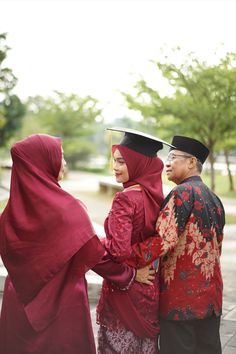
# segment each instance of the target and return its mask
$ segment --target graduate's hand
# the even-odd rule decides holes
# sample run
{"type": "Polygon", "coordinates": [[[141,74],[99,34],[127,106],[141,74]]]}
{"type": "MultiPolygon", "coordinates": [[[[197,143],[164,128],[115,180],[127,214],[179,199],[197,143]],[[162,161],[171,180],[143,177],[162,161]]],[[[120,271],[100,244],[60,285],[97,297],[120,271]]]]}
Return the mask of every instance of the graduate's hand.
{"type": "Polygon", "coordinates": [[[134,279],[138,282],[149,285],[151,285],[154,283],[152,282],[155,278],[155,271],[152,267],[152,265],[149,265],[145,267],[140,269],[137,269],[136,274],[136,278],[134,279]]]}

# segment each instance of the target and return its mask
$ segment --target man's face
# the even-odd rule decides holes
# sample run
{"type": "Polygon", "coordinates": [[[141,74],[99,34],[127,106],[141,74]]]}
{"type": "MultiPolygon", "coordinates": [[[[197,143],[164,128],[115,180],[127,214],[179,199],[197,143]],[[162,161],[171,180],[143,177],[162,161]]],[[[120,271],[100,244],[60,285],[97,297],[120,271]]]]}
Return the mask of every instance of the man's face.
{"type": "Polygon", "coordinates": [[[169,154],[165,164],[166,168],[166,172],[168,179],[169,180],[177,184],[181,183],[183,180],[189,177],[190,169],[190,161],[195,158],[191,155],[179,150],[171,150],[169,154]]]}

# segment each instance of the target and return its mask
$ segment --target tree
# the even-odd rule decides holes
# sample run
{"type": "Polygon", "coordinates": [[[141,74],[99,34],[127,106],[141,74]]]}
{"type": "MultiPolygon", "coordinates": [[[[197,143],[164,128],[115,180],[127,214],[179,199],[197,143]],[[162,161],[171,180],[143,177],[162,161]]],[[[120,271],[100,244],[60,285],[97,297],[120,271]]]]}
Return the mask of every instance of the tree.
{"type": "Polygon", "coordinates": [[[234,162],[235,164],[235,159],[236,153],[235,155],[236,147],[236,142],[235,138],[236,132],[236,128],[235,126],[234,130],[231,130],[228,135],[226,139],[224,139],[223,143],[223,145],[221,141],[217,144],[220,150],[221,149],[222,150],[224,154],[226,167],[228,175],[229,181],[229,191],[233,192],[235,190],[233,176],[231,170],[231,162],[233,159],[234,157],[234,162]]]}
{"type": "Polygon", "coordinates": [[[3,146],[6,142],[20,126],[22,118],[25,112],[24,106],[20,100],[16,95],[11,93],[17,82],[17,80],[12,71],[12,70],[4,66],[4,60],[6,59],[9,48],[5,43],[6,37],[6,33],[2,33],[0,36],[0,146],[3,146]]]}
{"type": "Polygon", "coordinates": [[[31,115],[31,120],[36,120],[35,126],[41,127],[41,132],[59,136],[62,138],[65,154],[69,163],[73,166],[80,160],[85,160],[94,152],[95,148],[93,140],[94,127],[97,121],[101,121],[101,110],[98,106],[98,102],[95,98],[88,96],[82,98],[74,94],[67,95],[56,91],[53,97],[46,98],[39,96],[29,98],[27,104],[29,113],[27,115],[31,115]]]}
{"type": "Polygon", "coordinates": [[[153,62],[174,89],[174,94],[170,96],[161,97],[157,91],[149,86],[145,80],[139,80],[136,85],[137,95],[134,97],[126,93],[124,95],[127,101],[129,108],[139,110],[142,114],[144,119],[148,120],[158,127],[162,127],[164,131],[163,135],[186,134],[201,140],[210,150],[209,158],[211,175],[211,189],[215,190],[215,183],[214,164],[217,152],[219,148],[219,140],[223,145],[223,149],[227,149],[227,138],[229,133],[234,129],[235,123],[236,101],[236,53],[228,53],[224,58],[220,59],[219,64],[208,66],[205,62],[201,62],[190,53],[185,62],[178,66],[172,63],[167,62],[153,62]]]}

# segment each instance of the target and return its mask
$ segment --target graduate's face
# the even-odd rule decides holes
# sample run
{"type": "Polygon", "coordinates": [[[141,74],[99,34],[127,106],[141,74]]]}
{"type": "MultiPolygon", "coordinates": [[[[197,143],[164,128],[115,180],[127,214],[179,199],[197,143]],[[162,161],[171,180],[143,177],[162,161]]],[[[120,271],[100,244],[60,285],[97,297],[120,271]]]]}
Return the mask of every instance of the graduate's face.
{"type": "Polygon", "coordinates": [[[64,158],[64,152],[62,148],[62,157],[61,166],[58,176],[58,178],[57,178],[59,182],[62,178],[63,179],[65,171],[66,166],[66,162],[64,158]]]}
{"type": "Polygon", "coordinates": [[[128,181],[129,179],[129,175],[127,166],[123,158],[118,149],[116,149],[113,155],[113,168],[117,183],[124,183],[128,181]]]}

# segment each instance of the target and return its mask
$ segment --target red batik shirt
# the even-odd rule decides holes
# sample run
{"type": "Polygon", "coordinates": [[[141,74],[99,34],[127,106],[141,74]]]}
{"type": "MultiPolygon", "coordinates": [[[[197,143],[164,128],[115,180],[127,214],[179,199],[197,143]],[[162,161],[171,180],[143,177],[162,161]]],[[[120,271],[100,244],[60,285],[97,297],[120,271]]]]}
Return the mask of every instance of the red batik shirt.
{"type": "Polygon", "coordinates": [[[161,262],[161,279],[160,312],[161,317],[170,320],[179,320],[202,319],[213,314],[220,315],[222,310],[222,292],[223,288],[220,264],[221,247],[223,238],[223,229],[225,221],[223,205],[217,196],[204,184],[198,175],[187,179],[173,189],[165,200],[157,222],[157,235],[148,239],[141,243],[133,245],[133,258],[128,261],[129,265],[144,266],[159,256],[163,256],[161,262]]]}

